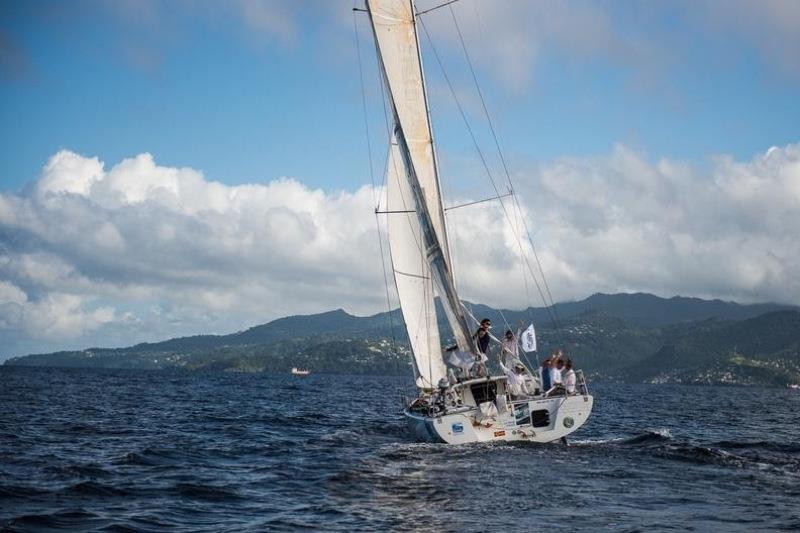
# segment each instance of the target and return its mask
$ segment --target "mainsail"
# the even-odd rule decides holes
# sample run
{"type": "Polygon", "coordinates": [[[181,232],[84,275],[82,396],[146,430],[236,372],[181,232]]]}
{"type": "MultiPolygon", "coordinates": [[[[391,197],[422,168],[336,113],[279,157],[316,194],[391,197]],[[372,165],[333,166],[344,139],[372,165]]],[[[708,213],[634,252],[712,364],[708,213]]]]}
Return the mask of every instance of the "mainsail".
{"type": "Polygon", "coordinates": [[[417,37],[415,15],[411,0],[367,0],[367,5],[394,117],[395,127],[388,172],[389,239],[399,298],[414,353],[419,387],[431,388],[445,375],[433,302],[433,286],[440,297],[459,349],[468,352],[475,352],[451,273],[446,234],[417,37]]]}

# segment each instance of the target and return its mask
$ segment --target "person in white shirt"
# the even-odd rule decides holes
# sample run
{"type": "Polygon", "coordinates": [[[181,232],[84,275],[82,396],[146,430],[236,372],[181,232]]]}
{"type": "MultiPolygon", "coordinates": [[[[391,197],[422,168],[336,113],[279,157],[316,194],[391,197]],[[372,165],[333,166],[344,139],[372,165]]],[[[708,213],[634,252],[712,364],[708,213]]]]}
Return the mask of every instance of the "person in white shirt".
{"type": "MultiPolygon", "coordinates": [[[[562,374],[562,370],[564,369],[564,360],[559,357],[556,361],[551,360],[550,371],[550,382],[551,386],[549,390],[546,391],[545,396],[549,396],[554,393],[564,390],[562,374]]],[[[557,355],[553,357],[558,357],[557,355]]]]}
{"type": "Polygon", "coordinates": [[[519,361],[519,349],[518,338],[521,331],[520,327],[515,334],[510,329],[506,331],[505,336],[501,344],[501,355],[503,358],[508,357],[510,358],[509,363],[512,364],[515,362],[519,361]]]}
{"type": "Polygon", "coordinates": [[[565,365],[565,369],[563,377],[563,383],[566,390],[567,394],[576,394],[576,375],[573,369],[573,365],[572,360],[568,359],[565,365]]]}
{"type": "Polygon", "coordinates": [[[512,396],[518,397],[531,395],[526,379],[525,367],[520,363],[516,363],[509,367],[505,366],[501,358],[499,358],[499,363],[501,368],[505,373],[507,377],[507,389],[512,396]]]}
{"type": "Polygon", "coordinates": [[[564,367],[564,363],[563,359],[558,358],[552,365],[550,369],[550,375],[551,387],[555,387],[557,385],[562,385],[562,371],[564,367]]]}

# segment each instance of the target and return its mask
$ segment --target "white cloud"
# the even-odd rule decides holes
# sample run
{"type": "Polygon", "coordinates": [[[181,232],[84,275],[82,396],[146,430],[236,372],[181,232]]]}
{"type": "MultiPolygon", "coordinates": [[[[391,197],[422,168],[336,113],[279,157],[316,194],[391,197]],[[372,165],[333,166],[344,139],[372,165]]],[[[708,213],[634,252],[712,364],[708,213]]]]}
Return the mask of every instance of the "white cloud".
{"type": "MultiPolygon", "coordinates": [[[[122,344],[191,332],[228,332],[291,313],[310,312],[347,305],[353,311],[374,310],[383,293],[373,290],[380,277],[371,189],[331,193],[310,189],[292,179],[279,179],[268,184],[231,187],[205,180],[199,171],[158,166],[148,153],[127,159],[107,170],[100,161],[63,150],[52,157],[29,195],[0,194],[0,304],[15,304],[1,308],[7,336],[36,338],[63,346],[102,345],[110,334],[122,344]]],[[[13,350],[13,338],[5,347],[13,350]]]]}
{"type": "Polygon", "coordinates": [[[728,298],[743,301],[800,301],[800,281],[793,273],[800,271],[800,243],[795,228],[800,227],[800,198],[794,193],[800,181],[800,145],[774,148],[746,163],[719,156],[704,169],[666,160],[655,163],[621,145],[604,158],[565,158],[538,171],[526,184],[531,192],[528,203],[545,253],[558,255],[570,268],[554,268],[551,276],[560,293],[579,298],[593,291],[644,290],[668,296],[678,294],[728,298]]]}
{"type": "Polygon", "coordinates": [[[51,193],[73,193],[83,195],[88,195],[93,183],[102,178],[103,172],[103,165],[98,158],[86,158],[67,150],[61,150],[51,158],[45,167],[42,175],[37,184],[37,189],[42,196],[51,193]]]}
{"type": "MultiPolygon", "coordinates": [[[[234,187],[208,181],[197,170],[159,166],[148,153],[124,160],[108,169],[98,160],[63,150],[53,156],[28,194],[0,193],[0,328],[6,356],[28,351],[130,344],[188,334],[229,332],[289,314],[316,312],[340,307],[363,314],[385,310],[371,188],[333,192],[311,189],[291,178],[234,187]]],[[[800,238],[800,144],[771,149],[744,163],[722,155],[702,166],[667,160],[653,161],[622,145],[603,157],[561,159],[519,174],[516,185],[555,299],[581,298],[597,291],[641,290],[668,296],[679,294],[753,301],[800,302],[800,238]]],[[[534,284],[525,289],[515,236],[497,204],[487,203],[448,212],[457,279],[464,298],[509,307],[540,304],[534,284]]]]}

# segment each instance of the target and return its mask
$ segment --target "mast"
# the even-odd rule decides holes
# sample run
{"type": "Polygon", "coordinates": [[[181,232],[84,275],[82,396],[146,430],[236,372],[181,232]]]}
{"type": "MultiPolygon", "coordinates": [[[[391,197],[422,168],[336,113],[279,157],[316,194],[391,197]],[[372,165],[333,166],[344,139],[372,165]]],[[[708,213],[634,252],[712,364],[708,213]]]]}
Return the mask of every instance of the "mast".
{"type": "MultiPolygon", "coordinates": [[[[428,107],[425,94],[414,7],[411,0],[367,0],[367,9],[374,34],[381,67],[394,118],[394,134],[411,200],[409,210],[413,210],[419,237],[417,245],[429,269],[431,280],[442,302],[446,316],[460,350],[472,353],[476,352],[455,286],[450,266],[442,205],[434,155],[428,107]]],[[[406,311],[401,293],[401,306],[406,317],[406,311]]],[[[395,254],[393,246],[392,257],[395,265],[395,254]]],[[[394,279],[398,280],[397,268],[394,279]]]]}

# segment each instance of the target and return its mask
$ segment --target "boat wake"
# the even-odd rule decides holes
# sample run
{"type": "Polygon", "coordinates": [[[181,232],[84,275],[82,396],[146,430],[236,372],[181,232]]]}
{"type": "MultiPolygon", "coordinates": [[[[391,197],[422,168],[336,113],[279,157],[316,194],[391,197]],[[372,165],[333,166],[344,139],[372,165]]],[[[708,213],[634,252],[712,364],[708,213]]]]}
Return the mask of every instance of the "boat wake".
{"type": "Polygon", "coordinates": [[[627,451],[637,451],[658,458],[704,465],[712,465],[745,469],[752,468],[780,475],[800,476],[800,445],[793,443],[785,443],[765,441],[721,441],[708,444],[693,442],[689,439],[675,438],[668,428],[648,429],[633,436],[604,439],[575,440],[569,444],[579,447],[599,447],[606,453],[610,450],[627,451]]]}
{"type": "Polygon", "coordinates": [[[672,434],[668,428],[661,428],[659,429],[646,429],[643,433],[628,437],[620,437],[604,439],[582,439],[570,440],[570,445],[581,446],[590,446],[607,445],[611,444],[616,445],[625,445],[644,444],[652,442],[663,442],[673,439],[672,434]]]}

